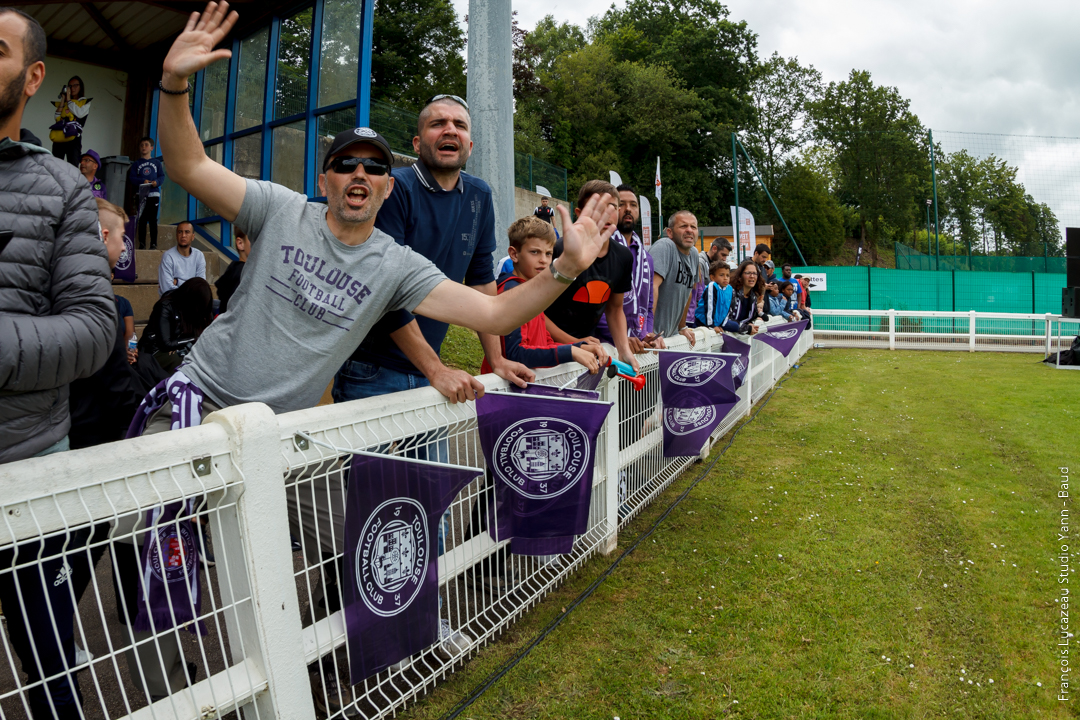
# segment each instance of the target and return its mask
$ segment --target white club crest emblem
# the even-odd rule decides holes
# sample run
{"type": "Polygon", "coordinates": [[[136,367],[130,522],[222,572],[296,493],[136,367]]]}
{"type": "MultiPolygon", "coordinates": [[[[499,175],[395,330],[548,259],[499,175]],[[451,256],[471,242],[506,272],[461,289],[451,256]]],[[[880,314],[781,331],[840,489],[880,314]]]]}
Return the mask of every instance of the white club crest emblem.
{"type": "Polygon", "coordinates": [[[114,269],[117,270],[126,270],[130,265],[132,261],[132,252],[130,252],[131,242],[129,238],[125,234],[124,239],[124,247],[118,259],[114,269]]]}
{"type": "Polygon", "coordinates": [[[685,435],[696,431],[710,424],[716,418],[716,410],[714,406],[710,405],[704,407],[688,408],[664,408],[664,423],[669,432],[675,435],[685,435]]]}
{"type": "Polygon", "coordinates": [[[373,511],[364,525],[356,551],[356,581],[360,596],[367,607],[376,614],[385,617],[396,615],[408,607],[423,585],[430,550],[427,517],[422,504],[408,498],[395,498],[384,502],[373,511]]]}
{"type": "Polygon", "coordinates": [[[562,494],[575,485],[588,463],[590,455],[588,439],[583,430],[574,424],[551,416],[518,421],[505,430],[495,443],[494,470],[498,477],[523,496],[535,499],[548,499],[562,494]]]}
{"type": "Polygon", "coordinates": [[[732,377],[739,377],[745,371],[746,367],[745,359],[741,356],[737,357],[732,365],[732,377]]]}
{"type": "Polygon", "coordinates": [[[788,330],[770,332],[766,333],[771,337],[782,340],[789,339],[793,337],[798,333],[798,329],[790,329],[788,330]]]}
{"type": "Polygon", "coordinates": [[[373,138],[377,137],[377,133],[370,128],[366,127],[355,128],[354,132],[357,136],[362,137],[369,138],[373,138]]]}
{"type": "Polygon", "coordinates": [[[683,386],[699,386],[705,384],[727,365],[726,359],[714,356],[688,356],[680,359],[672,363],[667,370],[667,376],[669,381],[675,384],[683,386]]]}

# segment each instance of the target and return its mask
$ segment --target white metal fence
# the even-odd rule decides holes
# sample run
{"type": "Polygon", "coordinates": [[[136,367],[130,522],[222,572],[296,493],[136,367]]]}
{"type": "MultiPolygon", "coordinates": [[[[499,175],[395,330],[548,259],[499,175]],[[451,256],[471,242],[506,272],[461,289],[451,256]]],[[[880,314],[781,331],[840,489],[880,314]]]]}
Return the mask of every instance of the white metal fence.
{"type": "MultiPolygon", "coordinates": [[[[347,459],[353,450],[367,450],[483,467],[474,404],[450,404],[431,388],[279,415],[256,403],[215,412],[200,426],[0,466],[0,586],[5,588],[0,659],[0,718],[30,718],[36,701],[38,717],[219,718],[238,711],[244,718],[375,717],[387,716],[428,689],[535,604],[595,552],[608,553],[615,549],[618,531],[695,459],[664,459],[659,418],[657,357],[639,356],[648,383],[637,393],[621,380],[601,386],[602,397],[615,404],[598,439],[589,527],[570,554],[553,559],[514,556],[485,532],[486,486],[481,478],[461,492],[450,508],[439,566],[441,615],[448,636],[418,655],[350,689],[340,586],[347,459]],[[194,623],[150,634],[128,631],[140,566],[134,549],[143,545],[146,511],[180,499],[193,501],[182,522],[206,523],[217,565],[200,567],[202,635],[194,623]],[[35,634],[30,659],[15,650],[27,628],[42,624],[62,641],[55,653],[35,634]],[[52,704],[74,680],[82,697],[69,716],[52,704]],[[75,661],[75,644],[93,654],[87,662],[75,661]],[[64,629],[66,615],[75,617],[70,632],[64,629]]],[[[752,342],[751,366],[737,406],[718,427],[713,438],[723,436],[815,342],[808,331],[788,359],[763,343],[752,342]]],[[[576,363],[538,372],[540,383],[561,385],[582,371],[576,363]]],[[[695,350],[718,350],[721,335],[699,330],[695,350]]],[[[505,388],[505,382],[490,374],[481,378],[488,389],[505,388]]],[[[669,339],[670,349],[687,349],[685,338],[669,339]]]]}
{"type": "Polygon", "coordinates": [[[813,324],[816,342],[825,347],[856,347],[901,350],[913,349],[1042,353],[1046,355],[1068,349],[1073,337],[1080,333],[1080,320],[1054,315],[964,312],[920,312],[893,310],[813,310],[813,324]]]}

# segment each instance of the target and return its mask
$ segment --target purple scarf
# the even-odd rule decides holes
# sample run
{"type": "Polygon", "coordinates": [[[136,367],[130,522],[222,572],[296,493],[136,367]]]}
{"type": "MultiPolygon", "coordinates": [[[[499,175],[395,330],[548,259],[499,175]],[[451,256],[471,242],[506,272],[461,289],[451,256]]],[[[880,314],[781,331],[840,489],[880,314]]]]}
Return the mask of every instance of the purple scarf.
{"type": "MultiPolygon", "coordinates": [[[[148,530],[141,554],[142,565],[138,595],[138,613],[132,629],[139,632],[158,632],[190,623],[200,615],[201,589],[199,578],[199,550],[193,525],[196,500],[192,498],[153,508],[147,513],[146,524],[148,530]]],[[[151,416],[169,400],[172,404],[171,430],[195,426],[201,422],[203,392],[180,370],[152,389],[142,401],[127,432],[128,438],[141,436],[151,416]]],[[[207,632],[205,625],[199,620],[197,631],[204,636],[207,632]]]]}

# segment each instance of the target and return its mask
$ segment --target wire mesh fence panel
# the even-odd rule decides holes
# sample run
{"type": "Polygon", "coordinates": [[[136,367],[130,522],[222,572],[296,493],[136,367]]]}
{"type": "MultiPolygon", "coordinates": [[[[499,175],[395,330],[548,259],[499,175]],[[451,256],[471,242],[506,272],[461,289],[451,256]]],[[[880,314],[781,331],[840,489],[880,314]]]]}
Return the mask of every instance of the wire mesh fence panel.
{"type": "Polygon", "coordinates": [[[1060,274],[1036,274],[1034,278],[1035,287],[1033,312],[1038,314],[1047,313],[1056,314],[1062,312],[1062,291],[1067,285],[1067,276],[1063,273],[1060,274]]]}
{"type": "Polygon", "coordinates": [[[248,586],[246,554],[241,546],[220,541],[239,534],[238,501],[245,488],[221,427],[212,425],[131,440],[121,456],[91,447],[0,466],[5,495],[0,511],[0,595],[5,619],[0,657],[0,716],[116,718],[138,713],[162,717],[221,717],[244,705],[250,717],[274,717],[251,700],[267,686],[259,645],[239,629],[255,614],[248,586]]]}
{"type": "Polygon", "coordinates": [[[912,270],[892,270],[872,267],[869,271],[870,297],[870,309],[875,310],[933,311],[952,310],[953,279],[951,273],[928,273],[912,270]]]}
{"type": "Polygon", "coordinates": [[[956,271],[1021,272],[1051,273],[1062,274],[1066,272],[1066,258],[1043,255],[1044,247],[1036,248],[1029,248],[1025,246],[1024,250],[1037,249],[1040,254],[1031,256],[1008,256],[928,255],[902,243],[895,243],[896,269],[923,270],[956,271]]]}
{"type": "Polygon", "coordinates": [[[416,155],[411,140],[416,134],[417,128],[418,114],[377,101],[370,102],[369,119],[370,127],[383,135],[394,152],[411,157],[416,155]]]}
{"type": "MultiPolygon", "coordinates": [[[[1001,272],[974,272],[955,273],[955,310],[959,312],[973,310],[981,312],[1033,313],[1033,277],[1031,273],[1021,274],[1001,272]]],[[[943,310],[952,308],[938,308],[943,310]]]]}
{"type": "Polygon", "coordinates": [[[810,273],[825,276],[827,281],[825,290],[815,289],[811,286],[811,300],[813,309],[868,309],[870,293],[868,267],[806,266],[793,268],[793,275],[810,273]]]}

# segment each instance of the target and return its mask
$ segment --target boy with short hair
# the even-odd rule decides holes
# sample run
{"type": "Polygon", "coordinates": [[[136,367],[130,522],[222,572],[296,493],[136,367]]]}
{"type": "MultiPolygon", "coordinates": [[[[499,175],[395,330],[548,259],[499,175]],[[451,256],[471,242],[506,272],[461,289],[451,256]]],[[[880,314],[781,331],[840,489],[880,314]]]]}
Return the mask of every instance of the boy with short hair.
{"type": "Polygon", "coordinates": [[[695,320],[698,327],[711,327],[718,333],[722,332],[721,327],[729,312],[733,291],[729,284],[729,275],[730,269],[725,260],[718,258],[711,263],[709,269],[710,282],[698,303],[695,315],[695,320]]]}
{"type": "Polygon", "coordinates": [[[795,287],[792,282],[784,280],[779,283],[779,287],[780,295],[783,301],[783,306],[781,312],[790,322],[801,321],[802,317],[798,309],[798,300],[795,294],[795,287]]]}
{"type": "MultiPolygon", "coordinates": [[[[594,373],[599,369],[599,362],[606,359],[606,355],[599,345],[582,341],[560,345],[553,339],[546,326],[545,314],[541,313],[521,327],[502,337],[502,349],[504,357],[523,364],[530,368],[545,368],[572,361],[576,361],[594,373]]],[[[498,292],[502,293],[534,277],[547,269],[552,260],[556,238],[553,226],[535,215],[518,219],[508,229],[510,259],[513,263],[513,272],[501,276],[498,281],[498,292]]],[[[493,372],[486,358],[481,367],[483,373],[493,372]]]]}

